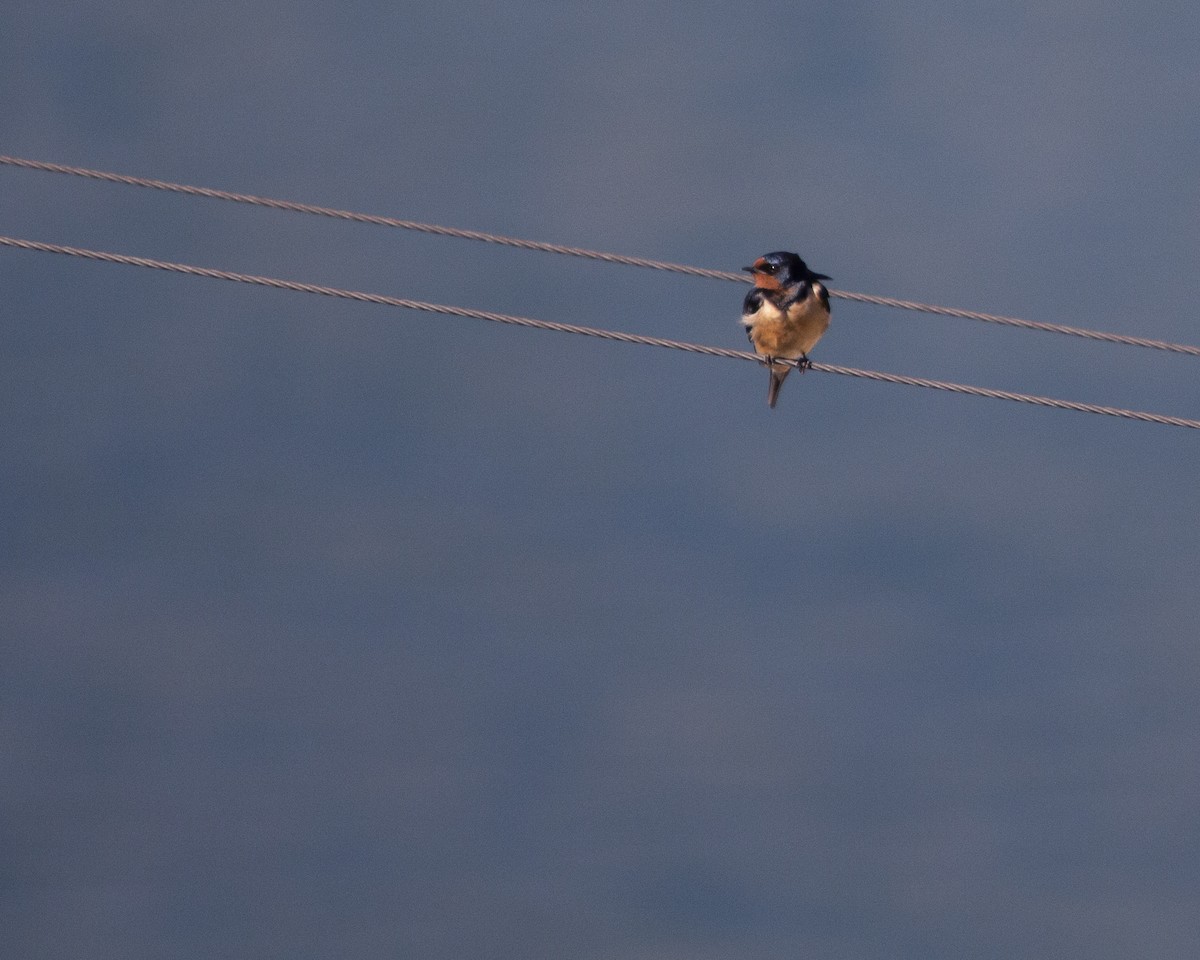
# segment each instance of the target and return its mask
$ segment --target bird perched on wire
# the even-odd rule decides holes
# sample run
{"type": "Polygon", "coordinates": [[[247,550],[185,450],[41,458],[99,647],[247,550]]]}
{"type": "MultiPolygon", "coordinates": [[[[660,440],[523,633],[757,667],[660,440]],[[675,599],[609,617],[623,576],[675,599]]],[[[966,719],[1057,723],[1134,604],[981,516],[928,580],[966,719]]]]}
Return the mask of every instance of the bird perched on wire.
{"type": "Polygon", "coordinates": [[[742,323],[746,326],[748,337],[758,354],[766,359],[770,374],[768,405],[775,408],[780,387],[794,366],[771,362],[777,358],[799,361],[798,366],[802,371],[810,365],[807,355],[827,330],[830,322],[829,293],[821,281],[831,278],[812,271],[797,254],[783,251],[766,254],[744,269],[753,275],[755,286],[746,296],[743,304],[742,323]]]}

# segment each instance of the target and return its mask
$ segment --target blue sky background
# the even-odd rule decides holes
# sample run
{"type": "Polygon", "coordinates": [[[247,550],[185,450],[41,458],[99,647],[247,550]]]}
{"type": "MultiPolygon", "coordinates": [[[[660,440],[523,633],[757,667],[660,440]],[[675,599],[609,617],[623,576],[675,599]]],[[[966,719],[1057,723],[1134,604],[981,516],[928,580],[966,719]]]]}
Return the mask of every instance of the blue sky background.
{"type": "MultiPolygon", "coordinates": [[[[0,252],[0,852],[0,922],[14,955],[26,958],[726,958],[1193,957],[1200,937],[1200,635],[1196,438],[1192,432],[812,374],[790,379],[774,413],[765,408],[766,373],[737,363],[8,250],[0,252]]],[[[0,152],[733,270],[769,249],[796,249],[840,287],[1197,344],[1200,232],[1200,7],[1172,2],[694,4],[16,3],[0,36],[0,152]]],[[[0,168],[0,233],[741,348],[739,287],[0,168]]],[[[816,360],[1198,417],[1196,360],[838,302],[816,360]]]]}

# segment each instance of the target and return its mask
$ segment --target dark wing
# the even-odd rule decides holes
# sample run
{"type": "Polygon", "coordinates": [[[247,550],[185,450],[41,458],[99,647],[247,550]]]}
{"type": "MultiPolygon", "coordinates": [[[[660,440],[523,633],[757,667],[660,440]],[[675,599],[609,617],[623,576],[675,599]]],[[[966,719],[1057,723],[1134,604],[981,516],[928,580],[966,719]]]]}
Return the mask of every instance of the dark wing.
{"type": "Polygon", "coordinates": [[[743,323],[745,323],[748,340],[753,343],[750,326],[753,317],[760,309],[764,301],[764,296],[761,289],[754,287],[747,294],[743,302],[742,315],[743,323]]]}
{"type": "Polygon", "coordinates": [[[812,285],[814,290],[817,294],[827,312],[830,310],[830,299],[828,291],[823,284],[815,281],[812,285]]]}

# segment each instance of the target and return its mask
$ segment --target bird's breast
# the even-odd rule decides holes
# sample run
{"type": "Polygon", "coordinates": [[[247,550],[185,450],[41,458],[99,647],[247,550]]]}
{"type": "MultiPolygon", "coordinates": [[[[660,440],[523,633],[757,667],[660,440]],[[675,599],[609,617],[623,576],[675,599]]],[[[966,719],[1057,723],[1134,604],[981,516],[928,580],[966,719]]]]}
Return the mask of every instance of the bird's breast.
{"type": "Polygon", "coordinates": [[[817,297],[810,295],[803,300],[790,305],[785,311],[769,301],[765,301],[757,312],[747,319],[751,338],[757,352],[762,355],[784,357],[793,359],[801,357],[814,347],[829,326],[829,313],[817,297]]]}

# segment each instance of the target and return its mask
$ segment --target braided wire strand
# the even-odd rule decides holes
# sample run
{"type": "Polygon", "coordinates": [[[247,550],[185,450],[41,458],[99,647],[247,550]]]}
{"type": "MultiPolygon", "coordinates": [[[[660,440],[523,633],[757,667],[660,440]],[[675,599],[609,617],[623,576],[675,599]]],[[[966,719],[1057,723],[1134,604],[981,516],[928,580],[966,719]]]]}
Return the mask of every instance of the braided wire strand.
{"type": "MultiPolygon", "coordinates": [[[[104,262],[320,295],[343,299],[585,336],[640,345],[661,347],[697,354],[762,363],[764,358],[749,352],[656,337],[550,321],[319,285],[133,256],[0,236],[0,245],[23,250],[52,253],[104,262]]],[[[1053,408],[1104,415],[1151,423],[1200,429],[1200,420],[1077,402],[822,363],[811,363],[810,368],[820,372],[996,399],[1000,399],[1053,408]]]]}
{"type": "MultiPolygon", "coordinates": [[[[37,171],[57,173],[96,180],[331,218],[519,248],[725,281],[749,282],[744,273],[718,270],[524,239],[477,231],[318,206],[309,204],[47,162],[0,155],[0,164],[37,171]]],[[[831,289],[830,296],[855,302],[976,321],[1200,357],[1199,346],[1031,320],[883,296],[831,289]]]]}

